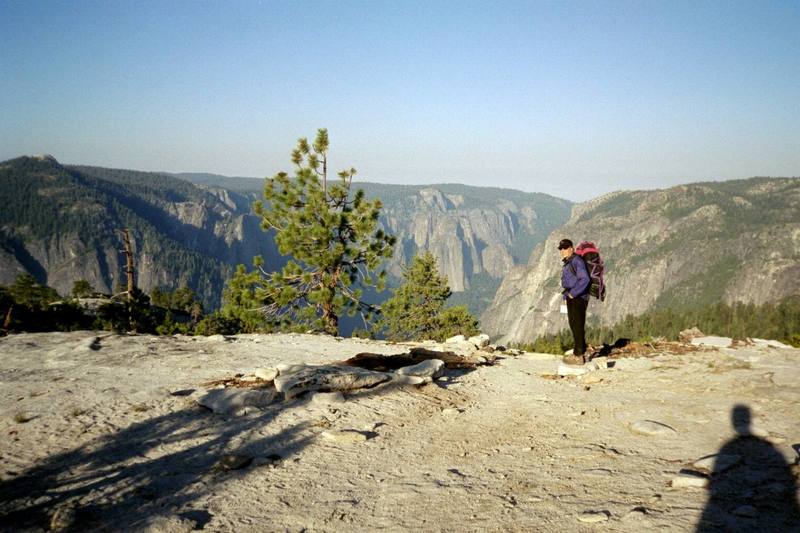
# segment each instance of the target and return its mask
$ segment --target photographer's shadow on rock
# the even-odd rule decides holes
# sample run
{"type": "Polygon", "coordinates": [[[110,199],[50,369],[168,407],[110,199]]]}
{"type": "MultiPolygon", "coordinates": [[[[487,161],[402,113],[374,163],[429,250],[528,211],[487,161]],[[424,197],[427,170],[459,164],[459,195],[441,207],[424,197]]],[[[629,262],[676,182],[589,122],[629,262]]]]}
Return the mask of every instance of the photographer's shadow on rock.
{"type": "Polygon", "coordinates": [[[738,404],[732,411],[732,425],[737,435],[722,446],[717,455],[709,486],[709,498],[697,528],[697,532],[738,531],[784,531],[800,532],[800,510],[797,499],[797,484],[791,468],[780,451],[772,444],[758,435],[751,425],[751,412],[749,406],[738,404]]]}

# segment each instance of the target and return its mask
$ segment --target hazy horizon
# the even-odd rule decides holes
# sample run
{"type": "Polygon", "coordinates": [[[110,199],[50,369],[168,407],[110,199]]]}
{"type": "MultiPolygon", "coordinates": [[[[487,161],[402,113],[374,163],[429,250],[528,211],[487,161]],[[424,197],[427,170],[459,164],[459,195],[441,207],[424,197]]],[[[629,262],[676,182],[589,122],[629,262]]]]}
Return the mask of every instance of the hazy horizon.
{"type": "Polygon", "coordinates": [[[689,182],[800,175],[800,3],[675,2],[667,4],[628,2],[577,3],[512,2],[488,5],[478,3],[256,2],[211,3],[0,1],[0,67],[6,75],[0,78],[0,161],[26,154],[49,153],[64,163],[176,173],[199,172],[260,178],[292,168],[288,157],[298,136],[312,137],[319,126],[330,129],[332,170],[355,166],[360,181],[401,185],[443,183],[510,188],[580,201],[616,190],[661,188],[689,182]]]}

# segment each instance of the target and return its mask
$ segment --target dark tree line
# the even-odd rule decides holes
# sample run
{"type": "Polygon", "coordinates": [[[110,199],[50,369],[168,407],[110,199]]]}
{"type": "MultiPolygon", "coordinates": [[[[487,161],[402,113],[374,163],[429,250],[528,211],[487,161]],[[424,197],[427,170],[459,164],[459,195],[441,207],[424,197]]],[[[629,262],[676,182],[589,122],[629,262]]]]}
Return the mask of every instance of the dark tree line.
{"type": "MultiPolygon", "coordinates": [[[[697,308],[670,308],[653,310],[638,316],[629,315],[615,326],[588,327],[586,341],[595,346],[613,342],[619,338],[627,338],[639,341],[648,341],[658,337],[677,341],[680,331],[697,326],[705,334],[731,337],[735,339],[756,338],[775,339],[800,348],[800,295],[793,295],[778,302],[759,305],[738,302],[733,304],[719,303],[697,308]]],[[[559,354],[572,348],[572,336],[568,329],[559,333],[542,336],[530,343],[524,343],[521,347],[534,351],[559,354]]]]}

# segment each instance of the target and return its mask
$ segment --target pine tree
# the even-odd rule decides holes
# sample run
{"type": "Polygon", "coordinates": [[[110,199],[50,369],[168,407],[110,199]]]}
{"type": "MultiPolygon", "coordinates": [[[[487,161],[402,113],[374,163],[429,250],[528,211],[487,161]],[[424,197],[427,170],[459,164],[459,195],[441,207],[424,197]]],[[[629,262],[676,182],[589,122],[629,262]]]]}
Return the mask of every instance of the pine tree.
{"type": "Polygon", "coordinates": [[[90,297],[94,293],[94,289],[88,281],[84,279],[74,281],[72,290],[71,291],[71,295],[75,298],[85,298],[90,297]]]}
{"type": "Polygon", "coordinates": [[[376,272],[385,258],[390,258],[395,239],[379,228],[380,200],[367,201],[361,189],[351,196],[352,177],[357,173],[353,168],[340,172],[338,182],[328,183],[328,153],[329,143],[327,130],[320,128],[312,145],[304,138],[299,139],[297,147],[292,153],[292,161],[296,167],[294,179],[282,172],[266,180],[264,191],[265,204],[257,201],[253,208],[262,218],[262,229],[274,230],[276,243],[281,254],[291,256],[281,271],[266,273],[260,258],[254,258],[255,272],[261,273],[255,295],[262,304],[261,310],[268,322],[310,326],[334,335],[338,333],[339,317],[344,313],[353,314],[360,312],[366,323],[378,308],[362,300],[363,288],[375,286],[379,292],[385,285],[385,271],[376,272]]]}
{"type": "Polygon", "coordinates": [[[415,257],[403,273],[403,283],[382,306],[383,319],[380,326],[385,328],[386,336],[392,340],[420,340],[431,339],[442,340],[456,334],[475,335],[478,331],[477,322],[463,306],[450,308],[445,308],[446,301],[451,294],[446,277],[439,274],[436,258],[429,251],[415,257]]]}

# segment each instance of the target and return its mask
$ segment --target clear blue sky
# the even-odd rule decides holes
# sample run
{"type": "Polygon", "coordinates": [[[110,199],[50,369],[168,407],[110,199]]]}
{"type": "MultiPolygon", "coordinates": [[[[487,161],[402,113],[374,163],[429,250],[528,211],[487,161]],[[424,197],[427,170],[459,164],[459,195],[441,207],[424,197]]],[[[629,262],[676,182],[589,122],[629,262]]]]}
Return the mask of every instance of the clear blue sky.
{"type": "Polygon", "coordinates": [[[354,2],[66,1],[0,0],[0,160],[32,153],[51,153],[63,162],[146,170],[199,171],[262,177],[290,169],[289,154],[298,136],[312,136],[318,126],[330,129],[334,169],[356,166],[361,180],[396,183],[456,182],[540,191],[579,201],[615,189],[660,187],[682,182],[766,175],[800,176],[800,1],[772,2],[703,1],[555,2],[374,1],[354,2]]]}

